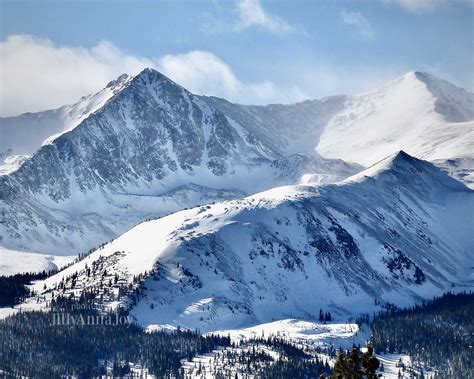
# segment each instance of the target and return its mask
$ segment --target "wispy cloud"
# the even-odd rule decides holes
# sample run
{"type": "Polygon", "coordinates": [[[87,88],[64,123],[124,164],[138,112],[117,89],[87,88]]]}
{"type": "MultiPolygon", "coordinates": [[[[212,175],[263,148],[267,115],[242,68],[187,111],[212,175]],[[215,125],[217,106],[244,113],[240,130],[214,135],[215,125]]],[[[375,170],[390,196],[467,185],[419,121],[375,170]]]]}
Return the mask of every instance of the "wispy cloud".
{"type": "Polygon", "coordinates": [[[431,12],[444,7],[449,6],[462,4],[466,5],[470,4],[472,7],[472,0],[381,0],[388,4],[393,4],[398,6],[404,9],[409,12],[420,14],[431,12]]]}
{"type": "Polygon", "coordinates": [[[192,92],[199,94],[217,96],[236,101],[241,101],[245,99],[245,102],[264,103],[276,98],[279,91],[277,87],[274,83],[268,81],[254,82],[250,83],[239,80],[229,65],[219,58],[210,52],[195,50],[183,54],[165,55],[157,60],[157,68],[163,73],[192,92]]]}
{"type": "Polygon", "coordinates": [[[284,34],[287,33],[294,32],[296,29],[289,25],[286,21],[275,15],[271,14],[264,9],[258,0],[241,0],[237,3],[238,19],[234,26],[235,30],[241,30],[255,26],[264,28],[271,32],[284,34]]]}
{"type": "Polygon", "coordinates": [[[372,27],[370,23],[360,12],[356,11],[348,11],[344,9],[340,13],[340,18],[342,22],[348,25],[355,27],[360,34],[365,37],[369,39],[373,39],[373,32],[372,27]]]}
{"type": "Polygon", "coordinates": [[[264,8],[259,0],[237,0],[234,4],[231,18],[225,20],[212,14],[206,14],[201,27],[203,31],[209,34],[213,34],[225,32],[240,32],[254,28],[259,28],[268,32],[279,35],[283,35],[298,32],[304,32],[299,28],[291,25],[285,20],[278,16],[271,13],[264,8]]]}

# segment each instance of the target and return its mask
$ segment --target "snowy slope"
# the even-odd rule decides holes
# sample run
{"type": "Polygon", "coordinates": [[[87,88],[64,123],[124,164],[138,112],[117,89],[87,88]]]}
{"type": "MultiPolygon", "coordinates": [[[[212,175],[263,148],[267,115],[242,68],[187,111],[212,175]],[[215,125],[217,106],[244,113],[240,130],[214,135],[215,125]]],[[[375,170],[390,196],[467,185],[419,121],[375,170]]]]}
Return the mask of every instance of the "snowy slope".
{"type": "Polygon", "coordinates": [[[83,252],[117,236],[144,219],[165,215],[185,208],[218,200],[234,198],[284,184],[298,183],[304,174],[313,174],[323,182],[342,179],[360,170],[360,166],[348,164],[340,161],[299,155],[284,157],[272,146],[204,101],[156,71],[147,68],[126,84],[100,108],[71,130],[53,139],[11,174],[0,176],[0,208],[5,219],[0,225],[0,243],[10,249],[37,251],[65,255],[83,252]]]}
{"type": "MultiPolygon", "coordinates": [[[[375,300],[379,305],[388,302],[404,305],[473,283],[469,282],[474,242],[474,192],[429,163],[400,152],[385,159],[368,169],[338,184],[319,186],[290,186],[277,188],[245,198],[178,212],[163,218],[142,223],[74,265],[34,286],[44,301],[65,292],[79,294],[85,289],[93,289],[101,298],[101,305],[114,307],[121,303],[132,307],[131,314],[143,325],[158,324],[179,325],[203,330],[234,329],[287,318],[316,320],[320,308],[331,312],[336,319],[345,321],[356,314],[376,311],[375,300]],[[65,291],[57,288],[61,281],[65,282],[65,291]],[[139,275],[144,275],[144,281],[140,284],[139,275]],[[73,274],[77,274],[77,280],[71,281],[73,274]]],[[[24,307],[38,306],[35,299],[24,307]]]]}
{"type": "Polygon", "coordinates": [[[33,272],[37,272],[58,270],[70,263],[75,259],[75,256],[55,256],[23,252],[13,251],[0,247],[0,276],[5,276],[14,275],[18,273],[33,272]]]}
{"type": "MultiPolygon", "coordinates": [[[[63,106],[57,109],[34,113],[27,113],[17,116],[0,118],[0,162],[7,159],[10,156],[31,156],[39,149],[44,142],[48,142],[63,133],[70,130],[77,125],[91,114],[103,106],[112,96],[123,88],[132,79],[128,75],[124,74],[115,80],[110,82],[106,87],[97,93],[83,97],[75,104],[63,106]]],[[[18,167],[8,165],[9,161],[5,164],[0,166],[0,173],[12,171],[18,167]]]]}
{"type": "Polygon", "coordinates": [[[354,345],[363,344],[366,342],[368,335],[362,332],[358,325],[354,323],[348,324],[326,323],[322,323],[306,321],[295,319],[286,319],[260,324],[246,328],[217,331],[213,333],[225,336],[229,336],[233,342],[238,342],[254,338],[265,337],[263,338],[273,337],[282,338],[289,341],[303,345],[329,345],[346,348],[350,348],[354,345]]]}
{"type": "Polygon", "coordinates": [[[432,75],[420,72],[410,72],[405,75],[379,88],[357,95],[332,97],[289,105],[248,106],[233,104],[217,98],[205,98],[229,116],[245,126],[253,127],[266,136],[274,146],[291,154],[312,154],[315,150],[324,157],[339,159],[368,166],[378,161],[388,154],[403,150],[416,157],[430,161],[463,158],[474,159],[474,94],[466,91],[432,75]]]}
{"type": "Polygon", "coordinates": [[[425,73],[412,72],[376,90],[348,98],[343,110],[334,115],[325,127],[317,146],[317,152],[326,157],[337,158],[367,166],[381,159],[386,155],[402,149],[412,155],[427,160],[455,158],[474,155],[474,95],[445,81],[425,73]]]}
{"type": "Polygon", "coordinates": [[[316,100],[309,100],[294,104],[285,105],[281,104],[273,104],[265,106],[258,106],[234,104],[222,99],[214,97],[203,97],[203,100],[220,110],[229,118],[239,123],[277,150],[283,155],[303,154],[312,155],[323,131],[334,115],[344,110],[348,96],[335,96],[316,100]]]}
{"type": "Polygon", "coordinates": [[[460,181],[461,181],[474,190],[474,156],[470,155],[472,156],[467,156],[458,158],[446,159],[442,159],[434,160],[433,163],[444,170],[450,175],[460,181]]]}

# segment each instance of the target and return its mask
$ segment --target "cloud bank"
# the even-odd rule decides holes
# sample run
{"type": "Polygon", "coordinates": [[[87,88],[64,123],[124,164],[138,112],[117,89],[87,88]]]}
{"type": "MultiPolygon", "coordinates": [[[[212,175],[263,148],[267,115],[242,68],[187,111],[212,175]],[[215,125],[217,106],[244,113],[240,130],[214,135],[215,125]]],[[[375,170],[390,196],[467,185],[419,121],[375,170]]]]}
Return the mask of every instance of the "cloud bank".
{"type": "Polygon", "coordinates": [[[239,101],[245,98],[250,99],[256,103],[264,103],[271,99],[276,97],[276,89],[274,84],[270,82],[244,83],[238,79],[232,70],[229,65],[213,54],[205,51],[191,51],[185,54],[165,55],[157,60],[156,68],[176,82],[182,85],[193,93],[218,96],[239,101]]]}
{"type": "Polygon", "coordinates": [[[209,51],[194,50],[182,54],[166,55],[159,57],[145,57],[135,56],[123,51],[109,42],[104,41],[90,48],[57,45],[49,40],[25,35],[13,35],[0,43],[1,80],[0,93],[0,116],[8,116],[51,109],[76,102],[82,96],[99,91],[109,82],[123,73],[134,75],[146,67],[155,68],[194,93],[222,97],[230,101],[249,104],[289,103],[330,95],[353,93],[372,88],[404,72],[387,69],[382,70],[371,67],[340,67],[318,61],[308,62],[291,61],[278,76],[278,83],[264,79],[260,81],[246,81],[237,76],[230,65],[209,51]]]}
{"type": "Polygon", "coordinates": [[[37,111],[56,107],[77,101],[80,97],[96,91],[102,88],[112,79],[125,72],[135,74],[147,66],[153,66],[153,62],[149,59],[128,55],[110,43],[104,41],[91,48],[60,46],[55,45],[49,40],[26,35],[13,35],[0,43],[0,112],[2,116],[13,115],[28,111],[37,111]]]}
{"type": "Polygon", "coordinates": [[[228,64],[210,52],[202,51],[192,51],[182,54],[148,58],[128,54],[109,42],[104,41],[91,48],[56,45],[49,40],[26,35],[13,35],[0,43],[0,74],[1,78],[0,95],[0,116],[9,116],[27,112],[33,112],[51,109],[76,102],[82,96],[99,91],[110,81],[125,73],[134,75],[147,67],[155,68],[194,93],[223,97],[233,101],[250,103],[287,102],[302,100],[307,96],[295,90],[278,88],[274,83],[267,81],[249,83],[239,80],[228,64]]]}

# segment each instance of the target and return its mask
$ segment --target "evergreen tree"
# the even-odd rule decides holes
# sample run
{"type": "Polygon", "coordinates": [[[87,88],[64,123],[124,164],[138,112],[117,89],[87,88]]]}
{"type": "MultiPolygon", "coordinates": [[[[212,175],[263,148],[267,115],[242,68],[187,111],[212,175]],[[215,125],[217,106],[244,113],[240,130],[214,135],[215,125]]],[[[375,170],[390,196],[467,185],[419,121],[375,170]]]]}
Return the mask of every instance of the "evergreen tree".
{"type": "Polygon", "coordinates": [[[337,361],[335,362],[333,374],[328,378],[339,379],[363,379],[361,378],[373,379],[377,378],[376,370],[379,368],[379,361],[373,354],[373,348],[369,345],[366,352],[362,354],[358,348],[354,346],[350,352],[346,355],[343,351],[340,351],[337,361]]]}
{"type": "Polygon", "coordinates": [[[362,359],[362,365],[364,369],[364,375],[369,379],[374,379],[377,377],[376,372],[379,367],[380,363],[378,359],[374,356],[373,347],[370,345],[367,346],[367,351],[363,354],[362,359]]]}

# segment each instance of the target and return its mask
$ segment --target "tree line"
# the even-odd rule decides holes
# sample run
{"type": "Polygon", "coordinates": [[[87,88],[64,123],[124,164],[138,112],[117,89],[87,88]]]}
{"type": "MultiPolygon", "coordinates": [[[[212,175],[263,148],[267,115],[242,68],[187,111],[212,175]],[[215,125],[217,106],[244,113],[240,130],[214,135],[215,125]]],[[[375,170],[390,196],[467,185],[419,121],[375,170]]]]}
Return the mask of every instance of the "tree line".
{"type": "Polygon", "coordinates": [[[406,354],[410,356],[415,365],[427,366],[437,371],[437,378],[474,378],[474,358],[473,354],[474,338],[474,294],[470,292],[457,294],[449,293],[432,300],[406,309],[393,309],[376,315],[371,323],[372,335],[372,342],[377,352],[406,354]]]}

